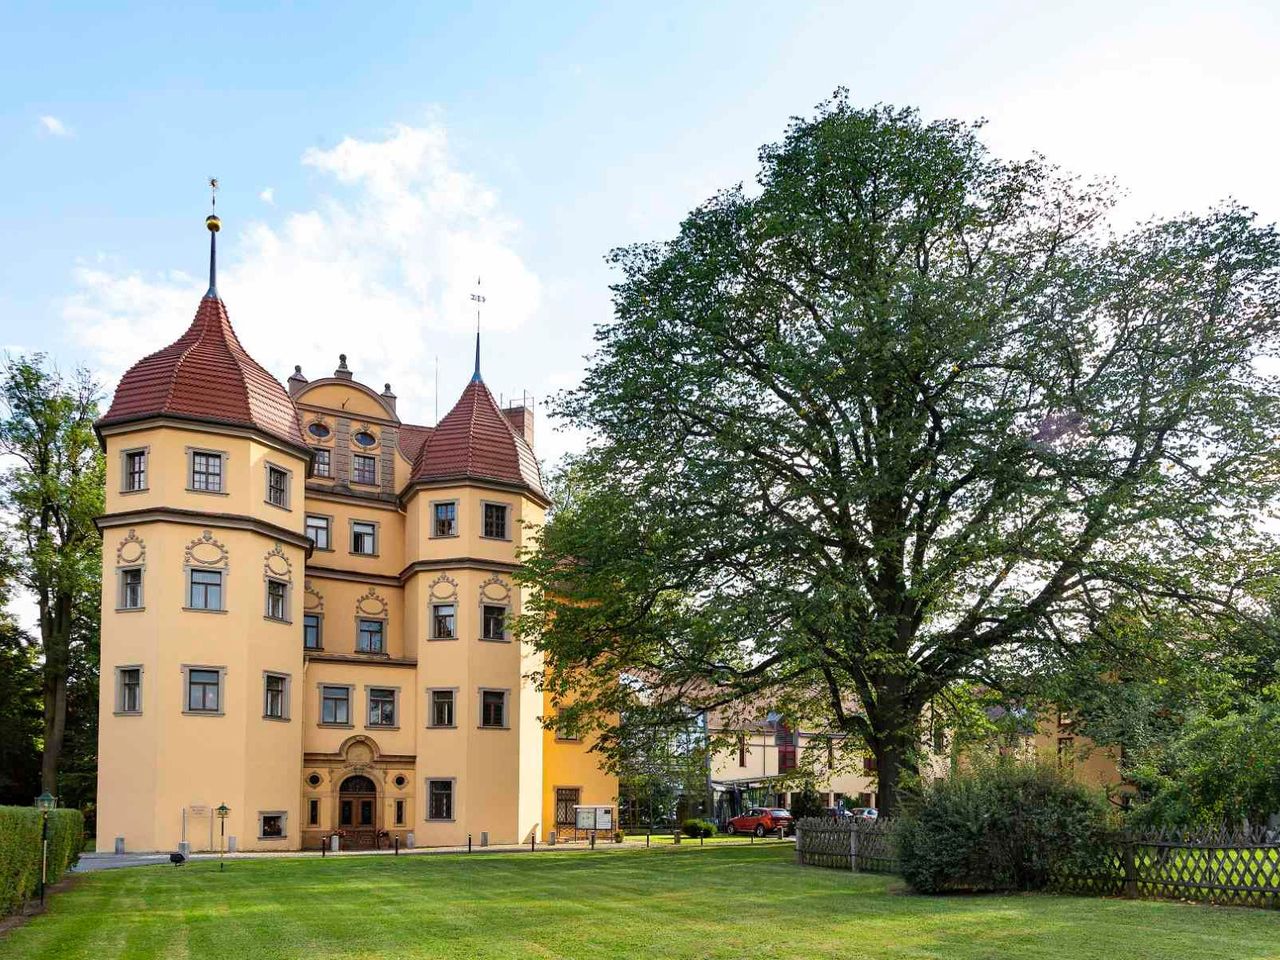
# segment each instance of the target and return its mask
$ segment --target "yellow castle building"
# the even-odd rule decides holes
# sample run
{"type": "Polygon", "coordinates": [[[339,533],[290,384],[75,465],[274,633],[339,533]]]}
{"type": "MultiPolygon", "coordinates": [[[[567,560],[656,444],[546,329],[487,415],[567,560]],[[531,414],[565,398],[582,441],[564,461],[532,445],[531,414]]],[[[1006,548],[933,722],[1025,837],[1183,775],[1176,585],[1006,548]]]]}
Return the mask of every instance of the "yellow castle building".
{"type": "Polygon", "coordinates": [[[343,357],[332,376],[308,381],[297,367],[285,387],[246,353],[233,330],[216,284],[217,217],[210,216],[210,285],[188,330],[170,346],[139,361],[125,374],[97,428],[106,452],[106,513],[97,521],[104,537],[97,849],[101,850],[221,849],[268,850],[315,848],[337,833],[344,849],[399,843],[420,846],[522,842],[572,832],[577,805],[615,805],[618,787],[582,741],[560,739],[542,723],[554,708],[528,677],[541,666],[537,652],[510,631],[525,597],[513,578],[521,546],[549,505],[533,450],[534,412],[522,405],[501,409],[481,379],[478,335],[474,375],[454,407],[434,428],[401,422],[389,384],[381,393],[355,380],[343,357]]]}

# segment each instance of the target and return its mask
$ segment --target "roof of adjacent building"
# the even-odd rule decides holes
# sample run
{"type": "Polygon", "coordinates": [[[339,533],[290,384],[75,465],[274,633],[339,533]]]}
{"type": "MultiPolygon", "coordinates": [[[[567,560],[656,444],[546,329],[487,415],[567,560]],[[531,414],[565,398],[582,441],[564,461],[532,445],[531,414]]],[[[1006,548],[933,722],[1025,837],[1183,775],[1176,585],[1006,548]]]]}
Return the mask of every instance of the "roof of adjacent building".
{"type": "Polygon", "coordinates": [[[107,414],[98,421],[99,427],[157,416],[172,416],[251,428],[306,449],[295,408],[284,387],[244,350],[229,320],[226,306],[213,289],[200,303],[191,325],[177,341],[137,362],[123,375],[107,414]]]}
{"type": "Polygon", "coordinates": [[[537,460],[528,443],[514,430],[477,373],[453,408],[425,438],[414,462],[411,481],[470,480],[492,481],[519,486],[546,500],[537,460]]]}

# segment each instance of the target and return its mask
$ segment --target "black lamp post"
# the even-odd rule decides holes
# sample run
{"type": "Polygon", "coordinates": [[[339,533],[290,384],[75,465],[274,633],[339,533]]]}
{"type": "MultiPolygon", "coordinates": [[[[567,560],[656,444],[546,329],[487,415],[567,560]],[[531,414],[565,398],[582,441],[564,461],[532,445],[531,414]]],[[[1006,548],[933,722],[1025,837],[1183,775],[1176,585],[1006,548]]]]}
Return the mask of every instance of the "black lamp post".
{"type": "Polygon", "coordinates": [[[44,903],[45,887],[47,879],[48,841],[48,823],[49,813],[56,805],[56,799],[46,790],[35,799],[35,807],[42,813],[42,823],[41,842],[42,848],[40,886],[40,900],[42,907],[44,903]]]}
{"type": "Polygon", "coordinates": [[[220,871],[225,870],[225,822],[230,810],[224,802],[218,806],[215,811],[220,821],[220,871]]]}

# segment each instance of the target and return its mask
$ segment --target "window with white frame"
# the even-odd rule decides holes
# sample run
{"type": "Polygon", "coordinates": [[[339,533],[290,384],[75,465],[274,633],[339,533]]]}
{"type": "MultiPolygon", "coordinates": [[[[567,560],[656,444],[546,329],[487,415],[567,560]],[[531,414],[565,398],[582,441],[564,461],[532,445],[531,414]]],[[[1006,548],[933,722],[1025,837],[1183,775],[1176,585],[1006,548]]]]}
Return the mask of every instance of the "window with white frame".
{"type": "Polygon", "coordinates": [[[377,555],[377,526],[374,522],[360,521],[353,521],[351,525],[351,553],[361,555],[377,555]]]}
{"type": "Polygon", "coordinates": [[[433,727],[455,727],[455,691],[450,689],[434,689],[430,691],[429,725],[433,727]]]}
{"type": "Polygon", "coordinates": [[[506,720],[507,692],[498,690],[481,690],[481,705],[480,726],[488,728],[502,728],[507,726],[506,720]]]}
{"type": "Polygon", "coordinates": [[[117,699],[116,712],[124,714],[140,714],[142,710],[142,667],[133,666],[131,667],[119,667],[116,672],[117,682],[117,699]]]}
{"type": "Polygon", "coordinates": [[[223,453],[203,451],[193,451],[190,458],[191,470],[190,489],[202,492],[223,492],[224,458],[223,453]]]}
{"type": "Polygon", "coordinates": [[[356,651],[366,653],[381,653],[385,651],[384,621],[373,619],[360,618],[357,622],[357,636],[356,651]]]}
{"type": "Polygon", "coordinates": [[[289,505],[289,472],[270,463],[267,467],[267,502],[273,505],[287,509],[289,505]]]}
{"type": "Polygon", "coordinates": [[[288,719],[288,678],[286,674],[266,673],[264,677],[264,717],[274,719],[288,719]]]}
{"type": "Polygon", "coordinates": [[[482,535],[487,538],[496,539],[508,539],[508,505],[485,502],[483,506],[483,512],[482,535]]]}
{"type": "Polygon", "coordinates": [[[188,598],[188,608],[194,610],[209,610],[216,611],[224,609],[223,602],[223,570],[191,569],[189,573],[188,598]]]}
{"type": "Polygon", "coordinates": [[[330,450],[323,448],[313,448],[314,457],[313,462],[313,476],[321,478],[328,478],[332,477],[332,467],[331,454],[330,450]]]}
{"type": "Polygon", "coordinates": [[[307,515],[305,523],[305,534],[313,543],[317,550],[331,550],[331,521],[328,516],[318,515],[307,515]]]}
{"type": "Polygon", "coordinates": [[[268,578],[266,582],[266,618],[279,621],[288,622],[288,584],[279,580],[268,578]]]}
{"type": "Polygon", "coordinates": [[[120,584],[120,593],[119,608],[126,610],[141,609],[143,605],[143,571],[141,567],[132,567],[119,570],[120,584]]]}

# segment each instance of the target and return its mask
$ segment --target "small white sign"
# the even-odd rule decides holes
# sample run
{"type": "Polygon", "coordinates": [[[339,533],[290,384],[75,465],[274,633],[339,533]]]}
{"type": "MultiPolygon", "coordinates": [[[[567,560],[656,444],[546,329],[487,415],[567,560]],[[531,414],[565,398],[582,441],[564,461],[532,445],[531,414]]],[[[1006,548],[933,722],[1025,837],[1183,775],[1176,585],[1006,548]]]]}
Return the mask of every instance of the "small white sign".
{"type": "Polygon", "coordinates": [[[611,831],[613,823],[613,808],[608,806],[578,806],[576,810],[576,827],[580,830],[611,831]]]}
{"type": "Polygon", "coordinates": [[[192,816],[205,816],[209,815],[210,809],[208,805],[193,804],[188,808],[192,816]]]}

